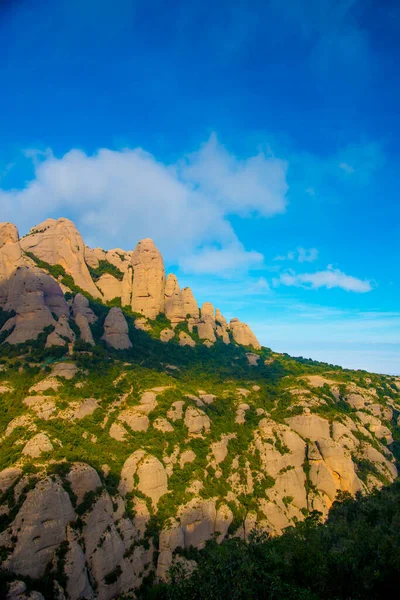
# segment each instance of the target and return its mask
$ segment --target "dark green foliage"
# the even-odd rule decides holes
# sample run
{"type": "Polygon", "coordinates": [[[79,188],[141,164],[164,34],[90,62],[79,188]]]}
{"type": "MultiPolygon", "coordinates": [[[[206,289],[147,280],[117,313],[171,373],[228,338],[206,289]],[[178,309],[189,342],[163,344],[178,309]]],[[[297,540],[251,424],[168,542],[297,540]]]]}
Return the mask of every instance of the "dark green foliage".
{"type": "Polygon", "coordinates": [[[142,593],[139,597],[148,600],[155,597],[164,600],[215,600],[225,598],[237,600],[377,600],[396,597],[400,572],[400,481],[391,486],[366,497],[358,496],[355,500],[345,494],[333,505],[327,522],[321,525],[316,511],[296,526],[286,530],[282,536],[270,538],[265,534],[253,532],[247,542],[234,537],[219,545],[213,540],[207,543],[206,548],[197,554],[198,567],[189,578],[181,565],[171,568],[171,583],[157,586],[157,596],[152,595],[152,590],[142,593]]]}
{"type": "Polygon", "coordinates": [[[99,265],[95,268],[88,266],[89,271],[92,278],[95,282],[104,274],[109,274],[113,276],[118,280],[122,281],[124,273],[117,267],[108,261],[106,260],[99,260],[99,265]]]}
{"type": "Polygon", "coordinates": [[[0,306],[0,331],[4,325],[8,320],[16,315],[15,311],[4,311],[0,306]]]}
{"type": "Polygon", "coordinates": [[[122,568],[118,565],[115,569],[104,577],[104,581],[106,585],[110,585],[116,582],[118,578],[122,573],[122,568]]]}

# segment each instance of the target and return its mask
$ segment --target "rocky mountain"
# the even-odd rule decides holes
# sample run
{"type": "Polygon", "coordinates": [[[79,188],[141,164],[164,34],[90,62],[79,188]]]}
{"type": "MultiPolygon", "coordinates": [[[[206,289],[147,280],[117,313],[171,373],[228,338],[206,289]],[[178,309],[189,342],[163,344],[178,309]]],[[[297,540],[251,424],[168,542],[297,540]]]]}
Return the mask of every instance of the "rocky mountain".
{"type": "Polygon", "coordinates": [[[11,599],[41,598],[94,599],[134,598],[153,582],[167,578],[170,565],[183,564],[194,570],[192,549],[202,549],[212,537],[220,543],[234,535],[245,539],[254,528],[276,535],[316,510],[325,518],[338,493],[366,494],[397,479],[400,439],[400,378],[355,371],[277,353],[260,345],[249,327],[235,318],[229,322],[208,301],[199,308],[190,288],[181,289],[174,274],[166,275],[161,255],[150,239],[141,240],[133,251],[89,249],[71,221],[48,219],[20,240],[15,225],[0,224],[0,596],[11,599]]]}
{"type": "Polygon", "coordinates": [[[16,227],[9,223],[0,224],[0,308],[13,314],[4,324],[0,333],[9,345],[36,339],[47,326],[55,329],[49,334],[47,345],[60,346],[73,341],[72,332],[65,329],[64,320],[59,324],[60,317],[72,318],[78,327],[82,340],[91,345],[95,345],[87,325],[97,320],[84,297],[115,307],[112,314],[114,333],[105,335],[104,339],[107,344],[117,349],[129,346],[129,335],[122,308],[135,317],[135,327],[152,331],[152,322],[163,315],[166,327],[157,333],[157,337],[165,342],[175,339],[182,345],[213,344],[220,338],[227,344],[232,342],[259,349],[260,345],[248,326],[233,318],[230,323],[207,301],[200,310],[189,287],[181,291],[176,276],[172,274],[166,276],[162,256],[151,239],[142,239],[131,253],[118,249],[107,251],[87,248],[74,224],[66,218],[56,220],[48,219],[33,229],[20,240],[16,227]],[[69,292],[69,304],[64,297],[65,292],[69,292]]]}

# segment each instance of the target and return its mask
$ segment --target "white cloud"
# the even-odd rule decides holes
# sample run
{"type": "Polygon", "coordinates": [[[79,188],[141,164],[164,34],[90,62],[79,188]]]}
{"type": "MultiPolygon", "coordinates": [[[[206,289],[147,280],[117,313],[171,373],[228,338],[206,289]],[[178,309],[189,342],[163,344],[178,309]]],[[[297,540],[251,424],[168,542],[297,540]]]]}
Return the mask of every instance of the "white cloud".
{"type": "Polygon", "coordinates": [[[295,251],[291,251],[284,255],[279,255],[274,258],[275,261],[290,261],[295,260],[300,263],[309,262],[314,262],[318,257],[318,250],[315,248],[306,249],[302,247],[298,247],[295,251]]]}
{"type": "Polygon", "coordinates": [[[341,162],[339,165],[339,168],[343,170],[348,174],[350,174],[354,173],[355,170],[354,167],[345,162],[341,162]]]}
{"type": "Polygon", "coordinates": [[[216,203],[228,213],[247,215],[255,213],[265,216],[269,216],[284,212],[286,207],[286,201],[285,197],[288,187],[286,181],[286,174],[287,166],[286,162],[261,152],[256,155],[244,160],[239,160],[218,143],[214,133],[206,144],[202,146],[198,152],[189,155],[186,161],[182,163],[181,172],[184,178],[198,186],[208,197],[212,197],[216,203]]]}
{"type": "Polygon", "coordinates": [[[243,246],[239,243],[235,243],[225,248],[210,247],[206,247],[188,256],[184,256],[180,261],[180,265],[183,271],[195,274],[202,274],[206,273],[227,275],[231,275],[236,272],[246,270],[254,266],[260,266],[263,261],[263,255],[254,251],[246,252],[243,246]]]}
{"type": "Polygon", "coordinates": [[[171,165],[157,161],[155,157],[139,148],[118,151],[100,149],[91,156],[75,148],[58,159],[51,151],[30,153],[35,169],[35,178],[22,189],[0,190],[0,207],[2,218],[15,222],[23,232],[47,217],[67,216],[73,219],[85,237],[106,248],[117,246],[132,248],[141,237],[152,237],[170,263],[180,261],[202,272],[239,268],[243,270],[262,262],[262,255],[253,251],[248,252],[240,242],[228,219],[228,215],[248,215],[255,213],[270,216],[284,211],[286,204],[286,163],[262,153],[243,159],[235,157],[219,144],[214,134],[198,151],[171,165]]]}
{"type": "Polygon", "coordinates": [[[371,291],[372,287],[369,281],[359,279],[355,277],[347,275],[338,269],[328,269],[323,271],[319,271],[312,273],[303,273],[297,274],[293,272],[282,273],[279,278],[274,279],[274,286],[281,285],[316,289],[324,287],[328,289],[339,288],[348,291],[363,293],[371,291]]]}

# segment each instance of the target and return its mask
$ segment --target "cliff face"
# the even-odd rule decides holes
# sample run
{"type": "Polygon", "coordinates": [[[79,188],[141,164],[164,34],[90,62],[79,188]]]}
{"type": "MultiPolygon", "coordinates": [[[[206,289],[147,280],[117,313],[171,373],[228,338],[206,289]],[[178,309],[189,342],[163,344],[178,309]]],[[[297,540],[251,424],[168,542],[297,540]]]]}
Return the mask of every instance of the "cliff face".
{"type": "Polygon", "coordinates": [[[93,250],[85,248],[70,224],[52,222],[20,241],[14,225],[0,225],[0,565],[8,599],[55,598],[112,600],[135,591],[148,575],[164,580],[172,563],[186,561],[185,551],[193,547],[200,549],[215,535],[221,544],[228,536],[246,537],[254,526],[276,535],[317,509],[324,519],[339,492],[366,494],[398,477],[392,435],[397,435],[400,410],[400,378],[376,375],[288,357],[260,347],[249,327],[236,319],[228,320],[208,301],[199,308],[190,288],[181,289],[175,275],[165,276],[162,258],[151,240],[142,240],[133,252],[93,250]],[[110,307],[100,300],[106,278],[109,299],[114,288],[121,294],[121,306],[110,307]],[[67,251],[59,248],[54,236],[72,231],[67,251]],[[80,271],[79,287],[74,276],[80,271]]]}
{"type": "MultiPolygon", "coordinates": [[[[185,343],[191,346],[197,344],[190,335],[195,327],[202,344],[211,345],[220,337],[226,343],[233,342],[259,349],[261,345],[246,324],[227,325],[221,314],[217,323],[211,303],[200,318],[200,311],[189,287],[181,291],[176,276],[172,274],[166,276],[162,256],[151,239],[142,239],[133,251],[92,249],[86,246],[74,224],[67,219],[48,219],[32,229],[28,235],[19,240],[17,228],[9,223],[0,224],[0,307],[9,312],[16,312],[18,316],[8,323],[4,331],[17,327],[7,338],[7,343],[14,344],[36,338],[47,327],[56,325],[49,311],[68,316],[62,292],[81,292],[103,303],[116,302],[143,317],[140,326],[150,330],[152,325],[145,322],[148,318],[151,322],[164,313],[173,330],[180,323],[187,323],[185,343]],[[30,290],[29,280],[35,280],[35,290],[30,290]]],[[[77,324],[85,341],[93,345],[93,340],[80,313],[77,324]]],[[[163,341],[168,341],[164,334],[163,341]]]]}

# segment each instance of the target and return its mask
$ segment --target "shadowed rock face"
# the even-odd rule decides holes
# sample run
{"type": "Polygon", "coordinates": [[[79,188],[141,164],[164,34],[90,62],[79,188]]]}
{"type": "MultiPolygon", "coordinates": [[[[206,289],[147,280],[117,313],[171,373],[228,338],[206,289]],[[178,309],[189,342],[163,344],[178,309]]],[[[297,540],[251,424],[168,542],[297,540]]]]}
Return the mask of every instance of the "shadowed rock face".
{"type": "Polygon", "coordinates": [[[110,346],[116,349],[127,349],[133,346],[128,335],[128,326],[122,311],[119,307],[115,307],[110,310],[104,322],[104,334],[102,339],[110,346]]]}

